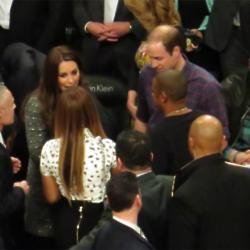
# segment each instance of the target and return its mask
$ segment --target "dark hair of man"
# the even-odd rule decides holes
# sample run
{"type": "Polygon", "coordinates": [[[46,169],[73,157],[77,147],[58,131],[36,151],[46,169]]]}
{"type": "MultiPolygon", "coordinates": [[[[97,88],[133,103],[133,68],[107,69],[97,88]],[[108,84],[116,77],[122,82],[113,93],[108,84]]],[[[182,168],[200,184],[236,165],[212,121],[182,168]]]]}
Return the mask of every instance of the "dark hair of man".
{"type": "Polygon", "coordinates": [[[162,42],[167,52],[168,52],[171,54],[172,54],[174,47],[178,46],[180,48],[181,52],[184,52],[186,47],[186,40],[184,35],[182,31],[177,27],[169,26],[169,27],[166,31],[165,35],[162,38],[162,42]]]}
{"type": "Polygon", "coordinates": [[[136,177],[133,173],[125,171],[125,172],[118,173],[114,174],[110,180],[108,182],[106,186],[106,190],[109,203],[111,210],[115,211],[116,212],[120,212],[128,209],[131,208],[135,198],[138,193],[139,195],[139,188],[136,177]]]}
{"type": "Polygon", "coordinates": [[[170,70],[163,71],[158,73],[155,77],[155,88],[158,93],[161,92],[165,92],[166,95],[173,101],[178,101],[185,98],[187,94],[187,87],[186,80],[183,73],[181,71],[177,70],[170,69],[170,70]]]}
{"type": "Polygon", "coordinates": [[[136,170],[141,169],[145,166],[149,166],[151,163],[151,146],[149,138],[146,134],[139,132],[135,130],[128,130],[120,133],[117,138],[116,145],[116,151],[117,157],[119,157],[127,168],[132,170],[136,170]]]}

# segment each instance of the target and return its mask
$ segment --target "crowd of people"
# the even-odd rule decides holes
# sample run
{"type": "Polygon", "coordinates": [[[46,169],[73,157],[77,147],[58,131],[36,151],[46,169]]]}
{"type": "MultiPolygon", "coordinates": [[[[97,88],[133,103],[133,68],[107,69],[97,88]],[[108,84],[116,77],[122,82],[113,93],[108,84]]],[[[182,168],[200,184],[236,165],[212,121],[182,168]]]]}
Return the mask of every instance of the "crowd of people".
{"type": "Polygon", "coordinates": [[[70,1],[44,0],[33,1],[19,0],[1,0],[0,5],[0,249],[11,250],[28,249],[115,250],[246,249],[250,248],[250,222],[247,218],[250,204],[246,190],[250,184],[250,120],[248,93],[250,78],[250,1],[246,0],[142,0],[138,1],[124,0],[74,0],[70,1]],[[229,100],[240,107],[236,122],[229,106],[229,100]],[[243,91],[234,103],[233,87],[237,83],[243,91]]]}

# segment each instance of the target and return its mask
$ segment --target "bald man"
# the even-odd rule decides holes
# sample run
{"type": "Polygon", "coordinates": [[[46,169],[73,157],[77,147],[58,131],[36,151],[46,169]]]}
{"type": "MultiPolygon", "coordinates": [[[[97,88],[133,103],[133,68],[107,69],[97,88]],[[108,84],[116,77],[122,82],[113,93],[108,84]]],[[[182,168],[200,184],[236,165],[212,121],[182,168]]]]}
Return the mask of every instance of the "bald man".
{"type": "Polygon", "coordinates": [[[189,148],[194,158],[194,160],[182,168],[175,178],[169,215],[170,220],[169,237],[170,249],[211,249],[215,250],[242,249],[250,249],[250,202],[248,189],[250,189],[250,171],[249,169],[226,163],[221,155],[221,151],[225,144],[222,126],[220,122],[214,117],[209,115],[204,115],[199,117],[192,123],[189,134],[189,148]]]}

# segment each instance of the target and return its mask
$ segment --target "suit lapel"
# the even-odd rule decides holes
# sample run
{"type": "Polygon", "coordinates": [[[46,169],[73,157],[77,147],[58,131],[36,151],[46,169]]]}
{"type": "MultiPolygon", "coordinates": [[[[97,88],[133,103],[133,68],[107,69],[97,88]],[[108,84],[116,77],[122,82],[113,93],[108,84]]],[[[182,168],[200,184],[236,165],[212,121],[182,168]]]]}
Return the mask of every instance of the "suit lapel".
{"type": "Polygon", "coordinates": [[[116,11],[114,19],[114,21],[119,21],[119,19],[122,15],[123,10],[124,6],[123,1],[122,0],[118,0],[117,8],[116,11]]]}

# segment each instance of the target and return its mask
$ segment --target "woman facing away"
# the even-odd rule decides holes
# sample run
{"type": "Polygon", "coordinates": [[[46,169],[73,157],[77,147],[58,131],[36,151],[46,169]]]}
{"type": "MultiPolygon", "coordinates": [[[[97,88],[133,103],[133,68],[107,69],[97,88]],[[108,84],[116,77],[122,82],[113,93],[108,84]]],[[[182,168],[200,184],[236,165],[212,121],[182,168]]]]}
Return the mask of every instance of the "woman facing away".
{"type": "Polygon", "coordinates": [[[110,177],[110,169],[116,165],[115,143],[111,140],[106,138],[100,122],[95,103],[93,98],[88,91],[80,86],[77,86],[66,90],[62,93],[58,99],[55,115],[55,138],[46,142],[42,150],[40,167],[45,198],[51,204],[57,203],[54,208],[55,233],[57,244],[60,249],[65,249],[75,244],[80,238],[88,233],[97,223],[103,210],[103,202],[105,195],[105,186],[110,177]]]}
{"type": "Polygon", "coordinates": [[[25,228],[28,233],[32,235],[31,244],[31,248],[36,249],[52,249],[53,245],[52,238],[54,233],[53,222],[51,216],[51,211],[50,207],[45,201],[43,194],[41,180],[41,176],[39,168],[40,162],[40,155],[42,147],[46,141],[52,138],[54,115],[57,99],[64,90],[73,86],[82,85],[82,78],[80,61],[74,51],[64,46],[59,46],[53,48],[46,57],[44,64],[43,71],[39,87],[31,95],[28,99],[24,107],[24,115],[25,129],[29,153],[29,158],[27,174],[27,179],[31,187],[29,193],[26,198],[25,215],[25,228]]]}

